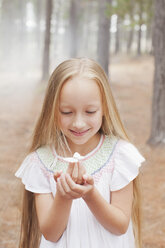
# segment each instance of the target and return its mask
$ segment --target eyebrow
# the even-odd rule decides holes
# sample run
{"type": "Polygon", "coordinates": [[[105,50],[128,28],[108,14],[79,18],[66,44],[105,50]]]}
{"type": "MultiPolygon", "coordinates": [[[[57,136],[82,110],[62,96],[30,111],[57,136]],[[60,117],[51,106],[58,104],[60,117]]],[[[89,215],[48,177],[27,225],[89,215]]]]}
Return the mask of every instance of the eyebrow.
{"type": "MultiPolygon", "coordinates": [[[[97,106],[101,104],[98,102],[94,102],[92,103],[91,103],[87,105],[84,106],[87,107],[95,107],[97,104],[97,106]]],[[[61,103],[60,106],[63,107],[70,107],[70,104],[65,103],[61,103]]]]}

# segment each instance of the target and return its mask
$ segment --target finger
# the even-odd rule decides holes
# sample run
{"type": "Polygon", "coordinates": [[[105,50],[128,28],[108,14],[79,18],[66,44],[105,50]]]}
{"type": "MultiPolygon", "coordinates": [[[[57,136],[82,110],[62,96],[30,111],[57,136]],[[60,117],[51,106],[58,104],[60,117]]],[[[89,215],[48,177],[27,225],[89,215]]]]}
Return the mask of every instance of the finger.
{"type": "Polygon", "coordinates": [[[57,189],[64,197],[65,193],[65,192],[61,184],[60,178],[58,178],[57,181],[57,189]]]}
{"type": "Polygon", "coordinates": [[[86,169],[83,165],[82,162],[79,162],[79,166],[81,171],[82,177],[85,173],[86,175],[86,169]]]}
{"type": "Polygon", "coordinates": [[[78,169],[78,163],[75,163],[74,166],[72,174],[72,176],[71,176],[74,182],[77,182],[78,176],[78,172],[79,174],[78,169]]]}
{"type": "Polygon", "coordinates": [[[73,196],[71,197],[76,198],[80,196],[75,192],[73,192],[68,184],[66,179],[66,175],[64,174],[62,174],[60,178],[61,184],[66,195],[73,196]]]}
{"type": "Polygon", "coordinates": [[[80,164],[79,163],[77,164],[78,168],[78,173],[77,182],[75,183],[80,184],[81,184],[83,180],[82,181],[83,177],[82,179],[82,173],[81,175],[82,170],[80,164]]]}
{"type": "Polygon", "coordinates": [[[60,178],[61,186],[62,186],[64,191],[66,192],[64,193],[68,193],[70,190],[70,189],[65,179],[65,175],[63,173],[60,178]]]}
{"type": "Polygon", "coordinates": [[[58,171],[54,172],[54,175],[53,175],[56,182],[57,182],[57,178],[61,176],[62,172],[63,171],[58,171]]]}
{"type": "Polygon", "coordinates": [[[74,166],[75,163],[69,163],[69,165],[67,169],[67,173],[71,175],[72,175],[73,170],[74,166]]]}
{"type": "Polygon", "coordinates": [[[79,184],[83,184],[84,180],[83,179],[83,175],[85,174],[85,170],[84,166],[82,166],[79,162],[78,164],[78,175],[77,182],[75,183],[79,184]]]}
{"type": "Polygon", "coordinates": [[[78,184],[75,183],[72,179],[69,174],[66,174],[66,180],[71,190],[76,193],[80,195],[81,197],[82,191],[82,186],[78,184]]]}
{"type": "Polygon", "coordinates": [[[83,178],[87,184],[93,185],[94,184],[94,180],[92,176],[90,175],[85,174],[84,176],[83,174],[83,178]]]}

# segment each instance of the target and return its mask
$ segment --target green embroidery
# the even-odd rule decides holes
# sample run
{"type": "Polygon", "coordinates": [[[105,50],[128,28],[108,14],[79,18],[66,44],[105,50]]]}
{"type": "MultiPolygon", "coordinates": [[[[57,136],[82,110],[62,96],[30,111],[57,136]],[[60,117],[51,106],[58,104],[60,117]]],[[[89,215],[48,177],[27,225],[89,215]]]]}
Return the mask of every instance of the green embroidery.
{"type": "Polygon", "coordinates": [[[39,148],[38,148],[36,152],[37,152],[38,156],[44,165],[50,170],[52,170],[52,168],[54,161],[55,158],[52,152],[50,147],[46,145],[47,146],[43,146],[39,148]]]}
{"type": "MultiPolygon", "coordinates": [[[[96,171],[100,169],[102,167],[108,162],[111,155],[114,147],[117,141],[117,139],[116,137],[112,137],[111,139],[107,136],[106,135],[102,145],[101,146],[94,154],[92,153],[86,158],[81,162],[86,169],[87,174],[92,174],[96,171]]],[[[61,170],[65,173],[68,167],[68,164],[70,163],[60,160],[60,158],[55,158],[50,147],[48,146],[44,146],[36,150],[40,159],[45,166],[48,170],[53,172],[56,171],[61,170]]]]}

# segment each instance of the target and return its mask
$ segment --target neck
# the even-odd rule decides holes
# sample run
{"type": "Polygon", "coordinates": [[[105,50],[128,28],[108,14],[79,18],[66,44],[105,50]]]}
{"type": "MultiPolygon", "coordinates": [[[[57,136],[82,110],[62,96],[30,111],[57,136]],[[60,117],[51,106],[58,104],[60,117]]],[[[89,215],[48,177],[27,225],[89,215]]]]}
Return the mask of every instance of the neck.
{"type": "Polygon", "coordinates": [[[98,133],[97,134],[85,143],[86,144],[79,145],[72,143],[68,142],[72,155],[72,157],[74,153],[77,152],[81,155],[84,156],[89,153],[94,149],[96,148],[100,140],[101,135],[102,134],[98,133]]]}

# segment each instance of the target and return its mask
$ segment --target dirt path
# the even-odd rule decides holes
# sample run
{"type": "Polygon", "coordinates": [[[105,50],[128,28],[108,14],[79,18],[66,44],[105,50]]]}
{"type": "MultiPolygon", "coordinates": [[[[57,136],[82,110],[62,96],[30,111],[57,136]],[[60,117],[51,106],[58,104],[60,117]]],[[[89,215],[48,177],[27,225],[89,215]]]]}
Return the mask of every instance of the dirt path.
{"type": "MultiPolygon", "coordinates": [[[[165,188],[164,180],[165,176],[165,155],[164,151],[161,147],[155,149],[151,148],[146,144],[150,131],[150,110],[152,90],[153,62],[151,58],[143,58],[138,60],[128,59],[121,60],[119,65],[119,59],[114,60],[111,67],[111,79],[112,87],[121,115],[132,141],[139,149],[146,158],[146,162],[142,169],[142,181],[144,201],[143,205],[144,215],[143,234],[144,238],[144,248],[161,248],[165,247],[165,198],[164,196],[165,188]]],[[[26,76],[23,81],[16,75],[3,75],[1,72],[0,77],[0,139],[1,143],[0,150],[0,219],[0,248],[13,248],[17,247],[19,235],[19,229],[20,183],[14,176],[15,171],[24,157],[30,140],[30,136],[42,101],[41,87],[37,83],[39,75],[26,76]]]]}
{"type": "Polygon", "coordinates": [[[151,108],[152,92],[153,64],[153,60],[150,58],[142,58],[144,59],[123,61],[120,65],[117,63],[112,65],[112,71],[111,76],[112,78],[114,91],[121,114],[123,120],[127,129],[131,139],[137,146],[146,159],[146,161],[142,169],[142,182],[143,204],[143,216],[144,214],[143,232],[144,248],[165,248],[165,197],[165,186],[164,182],[165,174],[165,147],[152,148],[146,144],[149,137],[150,131],[151,108]]]}

